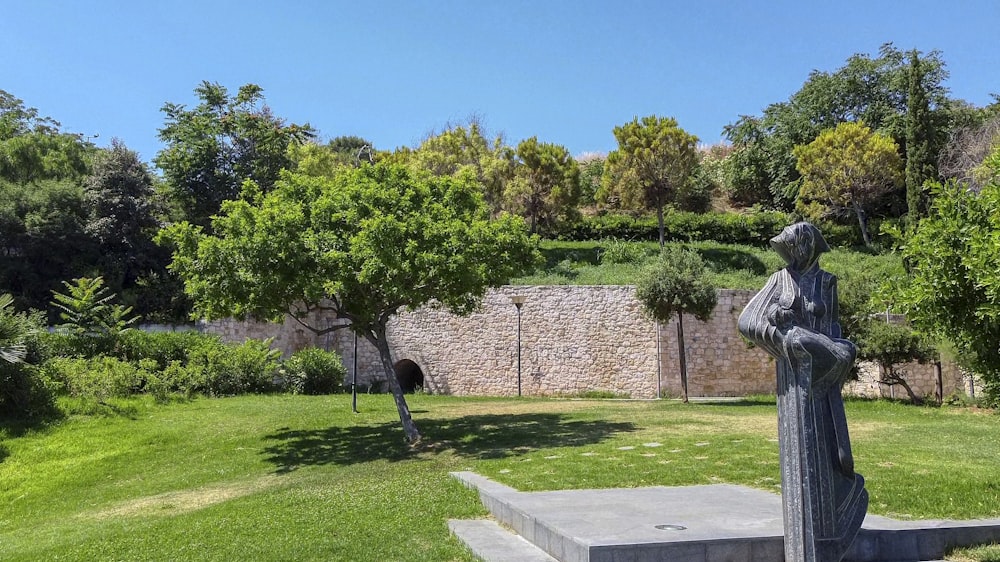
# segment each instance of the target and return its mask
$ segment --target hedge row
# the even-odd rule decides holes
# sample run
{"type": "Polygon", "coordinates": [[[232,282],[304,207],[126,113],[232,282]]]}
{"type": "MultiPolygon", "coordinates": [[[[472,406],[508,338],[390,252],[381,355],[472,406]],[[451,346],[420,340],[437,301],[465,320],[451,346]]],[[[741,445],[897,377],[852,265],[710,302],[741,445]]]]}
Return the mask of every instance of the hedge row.
{"type": "MultiPolygon", "coordinates": [[[[664,214],[664,234],[667,241],[689,242],[694,241],[713,241],[721,243],[763,246],[786,226],[796,221],[793,215],[776,211],[758,211],[750,213],[695,213],[670,210],[664,214]]],[[[617,213],[597,216],[586,217],[572,224],[564,225],[556,235],[556,239],[570,241],[588,241],[606,239],[619,239],[637,241],[655,241],[659,239],[659,230],[656,216],[634,217],[617,213]]],[[[861,241],[856,228],[824,223],[821,228],[828,242],[834,246],[856,245],[861,241]]]]}

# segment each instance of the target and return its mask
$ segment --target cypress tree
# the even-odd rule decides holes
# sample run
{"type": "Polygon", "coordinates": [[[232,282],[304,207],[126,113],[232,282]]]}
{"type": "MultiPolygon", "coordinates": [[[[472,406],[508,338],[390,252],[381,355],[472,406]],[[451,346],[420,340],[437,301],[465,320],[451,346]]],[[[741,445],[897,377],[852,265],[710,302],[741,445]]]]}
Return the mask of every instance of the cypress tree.
{"type": "Polygon", "coordinates": [[[931,144],[934,137],[934,126],[926,89],[923,83],[926,72],[924,65],[920,61],[918,52],[914,50],[909,53],[909,79],[905,136],[906,150],[905,181],[908,213],[907,222],[912,228],[926,210],[927,204],[922,188],[925,181],[936,176],[937,172],[932,152],[931,144]]]}

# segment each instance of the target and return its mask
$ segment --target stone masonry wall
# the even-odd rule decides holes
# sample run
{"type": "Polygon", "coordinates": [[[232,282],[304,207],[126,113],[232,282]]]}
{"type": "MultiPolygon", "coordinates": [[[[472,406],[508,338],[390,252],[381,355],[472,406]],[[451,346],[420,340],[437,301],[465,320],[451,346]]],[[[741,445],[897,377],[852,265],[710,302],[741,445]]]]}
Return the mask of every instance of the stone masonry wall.
{"type": "MultiPolygon", "coordinates": [[[[879,367],[873,363],[860,363],[859,368],[858,379],[847,383],[844,388],[844,393],[871,398],[887,398],[907,400],[908,396],[904,388],[899,385],[890,386],[880,382],[879,367]]],[[[935,400],[938,392],[937,368],[933,363],[921,364],[915,362],[896,366],[897,370],[905,372],[904,379],[919,398],[935,400]]],[[[953,394],[975,394],[976,390],[972,378],[962,372],[958,365],[951,361],[943,361],[941,365],[941,390],[943,399],[953,394]]]]}
{"type": "MultiPolygon", "coordinates": [[[[634,398],[682,395],[675,319],[658,328],[644,314],[631,286],[507,286],[488,291],[480,310],[463,318],[429,307],[399,314],[390,323],[387,334],[395,363],[411,360],[424,373],[423,389],[434,393],[511,396],[517,394],[517,310],[509,298],[515,294],[527,297],[521,309],[521,389],[523,395],[574,395],[596,390],[634,398]]],[[[689,396],[736,396],[776,393],[774,360],[760,349],[750,348],[737,332],[737,318],[755,291],[744,290],[720,290],[717,305],[708,323],[685,315],[684,324],[689,396]]],[[[350,381],[355,369],[360,387],[378,386],[386,377],[375,348],[362,338],[356,344],[353,333],[344,328],[317,338],[292,318],[278,324],[226,320],[206,323],[203,330],[220,335],[225,341],[240,342],[247,338],[274,338],[273,345],[287,355],[310,345],[336,351],[342,356],[350,381]]],[[[845,393],[869,396],[905,396],[905,391],[881,386],[870,370],[862,370],[861,380],[845,385],[845,393]]],[[[921,396],[934,396],[936,377],[933,365],[907,365],[911,387],[921,396]]],[[[965,393],[967,382],[953,365],[944,364],[944,394],[965,393]]],[[[331,321],[313,318],[315,325],[326,326],[331,321]]]]}
{"type": "Polygon", "coordinates": [[[518,287],[502,287],[488,293],[483,302],[482,310],[467,317],[456,317],[440,310],[425,309],[401,315],[392,322],[388,334],[396,361],[408,359],[420,366],[425,376],[424,388],[432,392],[465,395],[517,395],[517,310],[509,298],[516,294],[527,297],[521,309],[521,386],[523,395],[577,394],[587,391],[601,391],[638,398],[656,397],[656,344],[654,324],[643,316],[632,287],[618,286],[587,287],[573,286],[518,287]]]}
{"type": "MultiPolygon", "coordinates": [[[[738,332],[737,322],[740,313],[757,291],[741,290],[719,290],[717,303],[709,322],[702,322],[689,315],[684,316],[683,322],[689,396],[745,396],[751,394],[774,394],[776,389],[774,360],[763,350],[750,347],[738,332]]],[[[677,329],[677,318],[660,328],[661,340],[661,377],[663,396],[682,396],[677,329]]]]}

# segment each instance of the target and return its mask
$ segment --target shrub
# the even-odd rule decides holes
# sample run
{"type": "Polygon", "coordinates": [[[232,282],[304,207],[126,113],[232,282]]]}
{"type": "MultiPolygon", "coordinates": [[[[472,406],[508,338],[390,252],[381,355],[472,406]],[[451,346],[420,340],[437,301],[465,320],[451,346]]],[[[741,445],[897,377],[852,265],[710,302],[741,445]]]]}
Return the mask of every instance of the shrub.
{"type": "Polygon", "coordinates": [[[54,396],[58,386],[45,376],[45,372],[34,365],[25,363],[11,364],[0,364],[0,418],[6,418],[29,420],[45,418],[53,416],[57,413],[54,396]]]}
{"type": "Polygon", "coordinates": [[[340,391],[346,374],[346,370],[339,355],[334,352],[325,351],[318,348],[307,348],[294,353],[283,365],[285,389],[293,393],[310,395],[329,394],[340,391]]]}
{"type": "Polygon", "coordinates": [[[121,335],[130,330],[129,326],[137,321],[138,317],[131,315],[132,308],[110,303],[118,296],[106,287],[102,277],[95,278],[77,278],[71,283],[62,281],[67,290],[65,294],[54,292],[52,305],[61,310],[59,316],[65,322],[58,326],[59,331],[70,336],[69,342],[75,349],[75,356],[92,357],[112,351],[121,335]]]}
{"type": "MultiPolygon", "coordinates": [[[[773,211],[757,211],[750,213],[695,213],[672,210],[664,215],[664,233],[667,240],[688,242],[692,241],[709,240],[730,244],[764,245],[783,228],[794,221],[792,217],[784,213],[773,211]]],[[[655,217],[633,217],[625,215],[610,214],[602,216],[589,217],[563,228],[559,233],[559,239],[583,241],[612,238],[629,240],[654,241],[658,239],[658,226],[655,217]]]]}
{"type": "Polygon", "coordinates": [[[204,345],[222,345],[217,337],[195,331],[163,332],[147,332],[139,330],[130,330],[120,337],[115,355],[125,360],[136,361],[147,359],[155,361],[161,370],[166,368],[172,362],[187,362],[189,351],[204,345]]]}
{"type": "Polygon", "coordinates": [[[238,346],[226,345],[214,338],[206,338],[199,341],[198,345],[189,352],[187,368],[200,373],[203,380],[203,389],[207,394],[215,396],[227,396],[247,393],[272,391],[276,389],[275,379],[279,368],[278,351],[270,349],[270,341],[249,340],[238,346]]]}
{"type": "Polygon", "coordinates": [[[152,395],[157,402],[167,402],[171,394],[180,394],[188,398],[205,389],[206,385],[203,370],[197,367],[188,367],[177,361],[171,361],[162,369],[147,374],[146,388],[147,392],[152,395]]]}
{"type": "Polygon", "coordinates": [[[54,412],[54,402],[50,386],[34,366],[44,361],[47,351],[40,339],[42,322],[40,313],[13,312],[13,298],[8,294],[1,294],[0,299],[0,416],[14,418],[28,419],[43,417],[54,412]]]}
{"type": "Polygon", "coordinates": [[[93,399],[99,403],[103,403],[112,398],[124,398],[142,391],[151,372],[156,367],[153,362],[132,363],[108,356],[99,356],[91,358],[77,358],[57,357],[49,360],[44,367],[49,377],[61,384],[68,395],[75,397],[93,399]]]}
{"type": "Polygon", "coordinates": [[[600,260],[602,264],[610,263],[617,264],[638,264],[645,260],[648,255],[645,247],[640,244],[632,243],[617,239],[606,239],[601,241],[601,245],[603,249],[600,260]]]}

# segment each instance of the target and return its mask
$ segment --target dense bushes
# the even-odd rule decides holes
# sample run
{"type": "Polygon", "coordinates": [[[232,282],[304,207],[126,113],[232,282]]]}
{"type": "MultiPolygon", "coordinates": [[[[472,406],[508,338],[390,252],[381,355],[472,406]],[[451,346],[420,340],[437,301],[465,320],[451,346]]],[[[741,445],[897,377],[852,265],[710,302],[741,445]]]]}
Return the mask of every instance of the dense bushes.
{"type": "MultiPolygon", "coordinates": [[[[703,214],[675,211],[664,214],[664,228],[666,240],[673,241],[711,240],[726,243],[759,245],[780,232],[791,220],[787,214],[776,212],[760,212],[748,214],[728,213],[709,213],[703,214]]],[[[566,226],[558,235],[559,239],[580,241],[613,238],[632,240],[658,240],[658,225],[655,217],[644,217],[638,218],[625,215],[609,214],[600,216],[588,217],[574,224],[566,226]]]]}
{"type": "Polygon", "coordinates": [[[28,418],[39,417],[52,412],[54,407],[51,393],[44,378],[38,377],[35,365],[40,364],[47,356],[46,349],[39,337],[42,330],[42,319],[39,313],[14,312],[13,299],[9,294],[0,294],[0,417],[13,417],[28,418]]]}
{"type": "Polygon", "coordinates": [[[91,404],[108,405],[110,400],[148,393],[163,402],[171,396],[227,396],[248,393],[287,392],[306,394],[326,394],[340,391],[346,371],[338,354],[317,349],[302,350],[283,362],[277,350],[271,349],[268,341],[249,340],[239,345],[225,344],[216,337],[193,331],[177,332],[149,332],[127,330],[114,339],[101,342],[99,353],[93,353],[95,346],[85,335],[38,333],[29,342],[25,361],[12,365],[0,365],[0,402],[5,416],[20,418],[38,417],[56,412],[54,396],[65,395],[91,404]]]}
{"type": "Polygon", "coordinates": [[[298,394],[327,394],[339,391],[346,376],[346,370],[340,358],[335,354],[315,348],[309,348],[297,352],[284,362],[282,370],[284,387],[287,391],[298,394]]]}
{"type": "Polygon", "coordinates": [[[228,346],[220,344],[213,338],[212,343],[199,345],[189,352],[187,368],[200,375],[203,385],[200,391],[213,396],[222,396],[275,391],[280,389],[277,379],[280,364],[278,360],[279,352],[270,349],[269,343],[250,339],[238,346],[228,346]]]}
{"type": "MultiPolygon", "coordinates": [[[[672,210],[664,214],[664,234],[667,241],[687,242],[698,241],[713,241],[726,244],[765,245],[769,239],[775,236],[786,226],[798,220],[794,215],[775,211],[759,211],[748,213],[697,213],[672,210]]],[[[565,225],[556,235],[557,239],[567,241],[587,241],[603,239],[619,239],[637,241],[658,241],[658,225],[655,216],[637,217],[619,214],[604,215],[585,217],[575,223],[565,225]]],[[[856,246],[861,244],[861,237],[856,226],[819,223],[820,227],[827,242],[835,246],[856,246]]],[[[877,225],[872,227],[873,232],[877,231],[877,225]]]]}
{"type": "Polygon", "coordinates": [[[102,278],[82,278],[64,284],[69,292],[55,296],[63,321],[52,334],[43,328],[41,313],[14,312],[11,295],[0,295],[0,418],[34,420],[60,414],[55,397],[61,395],[76,399],[72,411],[100,411],[104,406],[115,408],[109,401],[147,393],[162,401],[173,395],[191,396],[195,394],[218,396],[281,391],[310,394],[325,394],[339,390],[346,372],[337,354],[316,349],[301,351],[282,363],[278,351],[270,348],[270,341],[249,340],[239,345],[223,343],[218,337],[193,331],[171,332],[146,332],[127,327],[137,319],[129,317],[131,309],[113,303],[115,296],[104,287],[102,278]]]}

